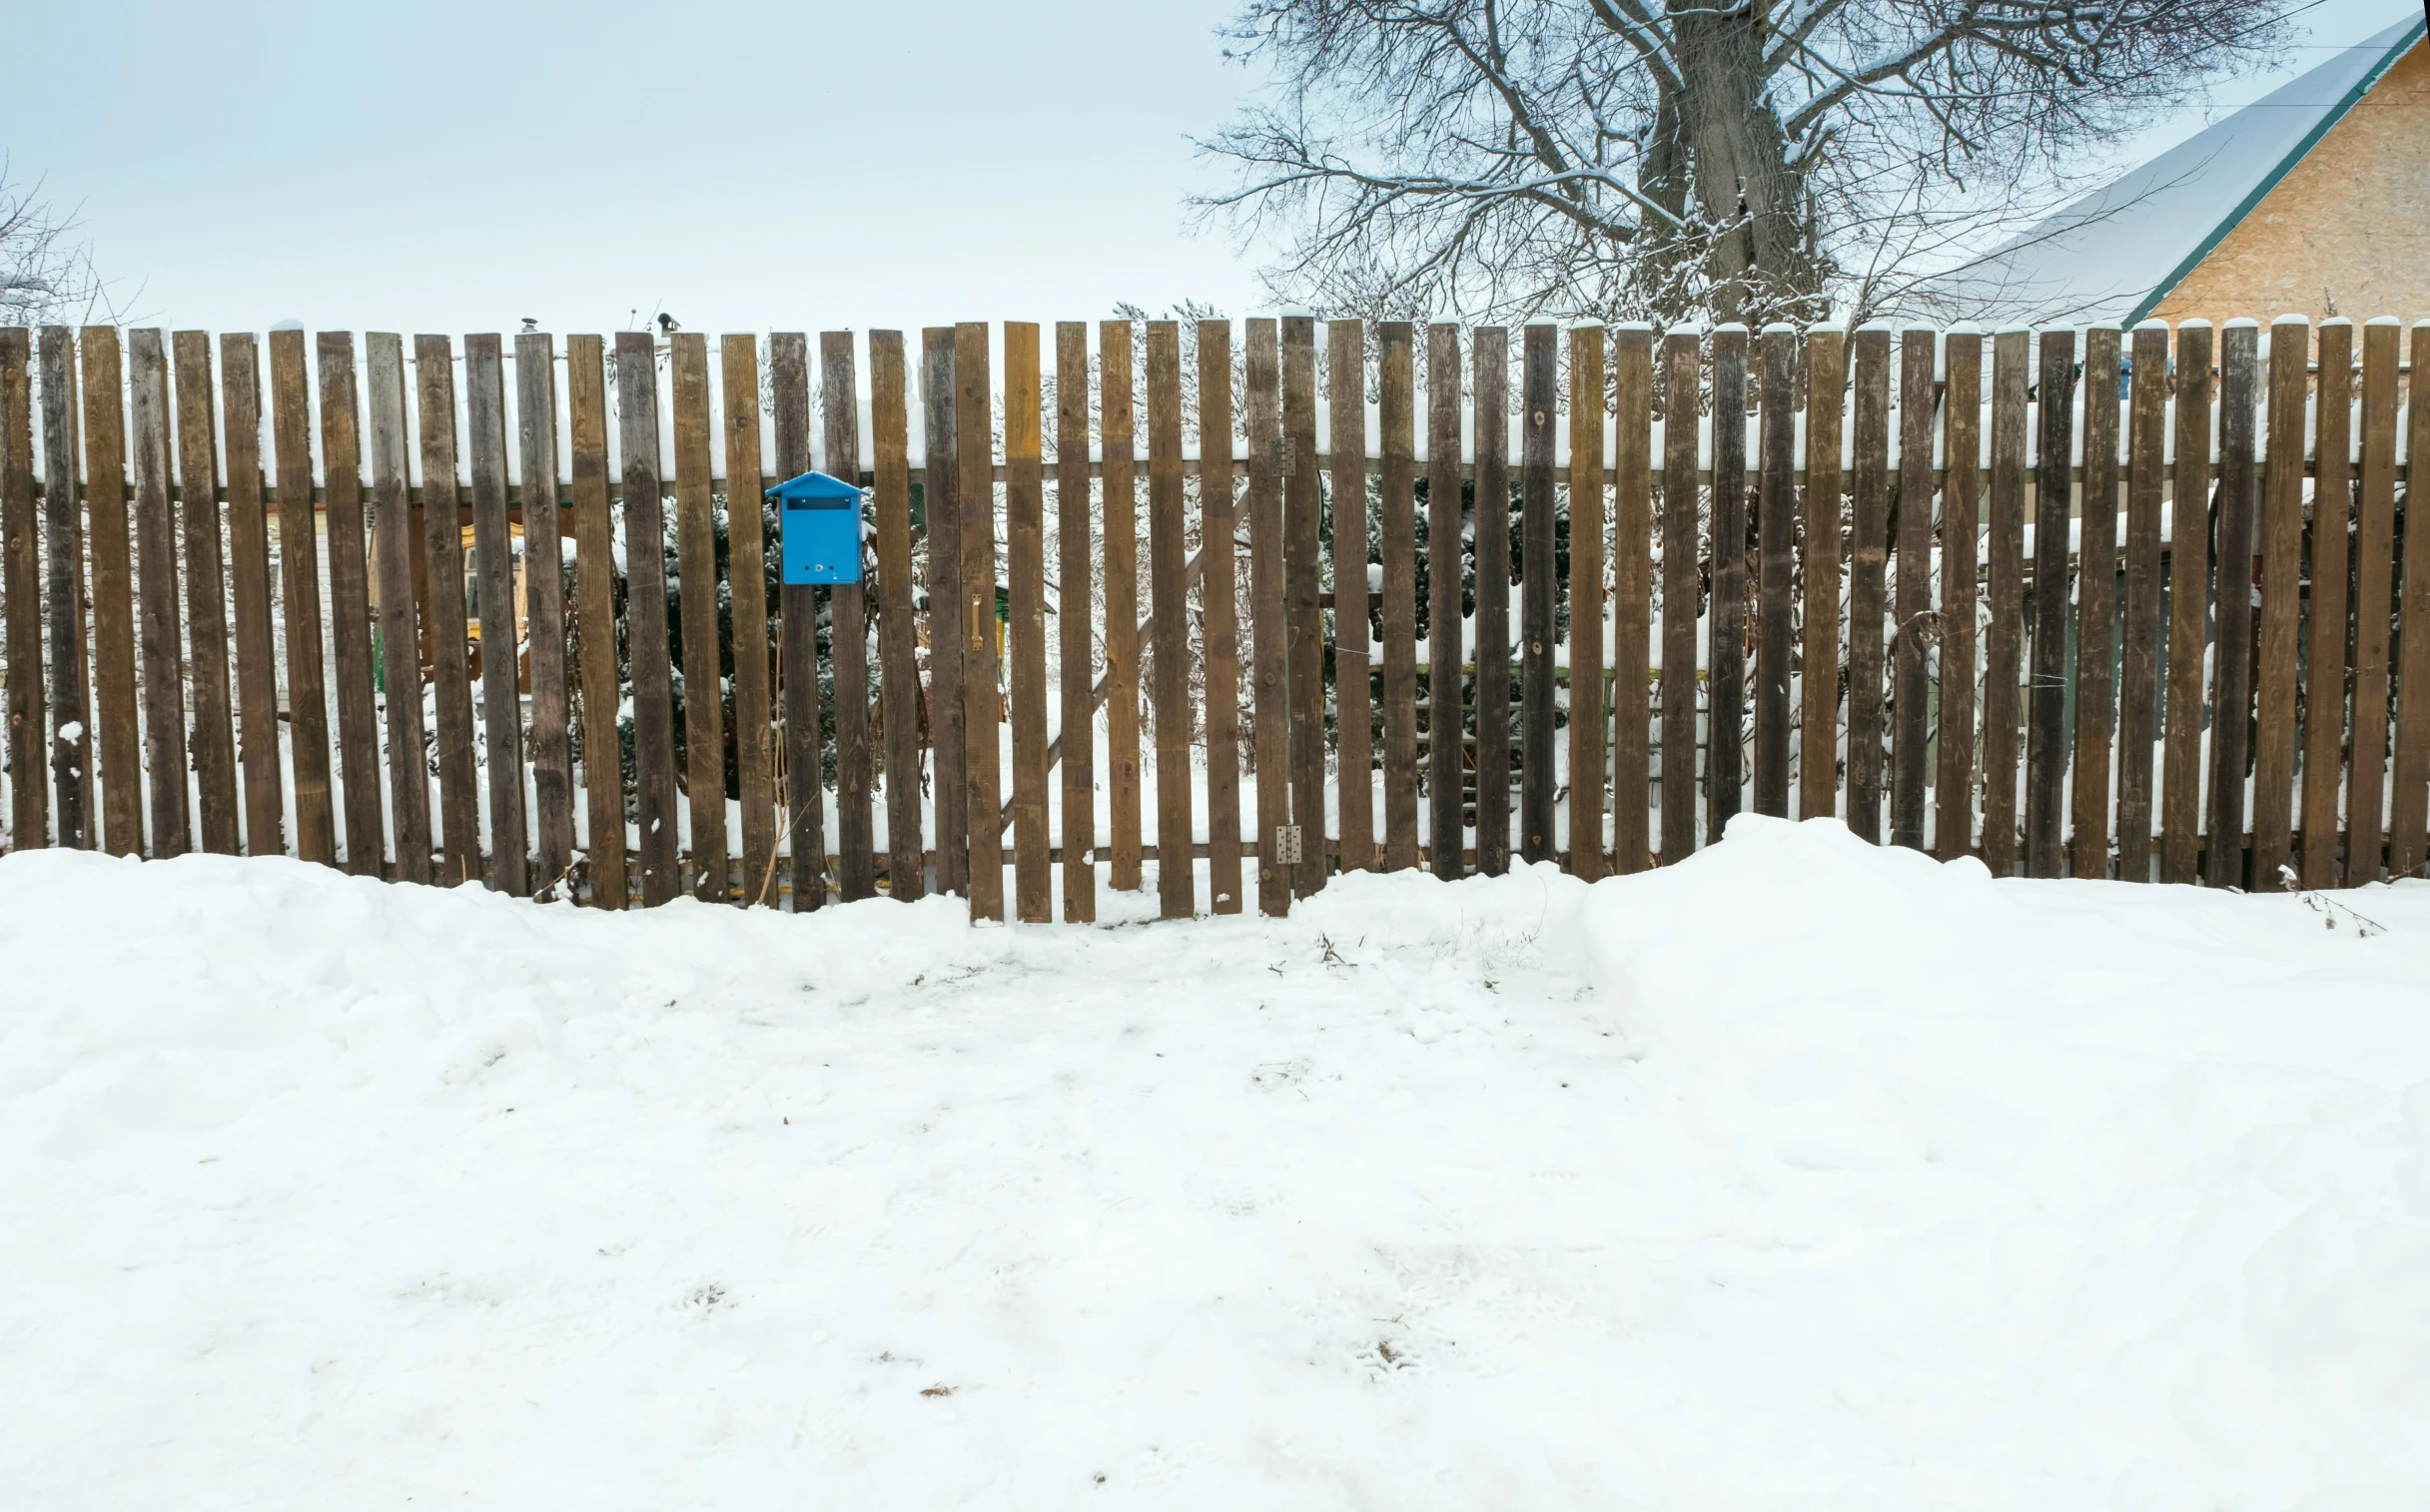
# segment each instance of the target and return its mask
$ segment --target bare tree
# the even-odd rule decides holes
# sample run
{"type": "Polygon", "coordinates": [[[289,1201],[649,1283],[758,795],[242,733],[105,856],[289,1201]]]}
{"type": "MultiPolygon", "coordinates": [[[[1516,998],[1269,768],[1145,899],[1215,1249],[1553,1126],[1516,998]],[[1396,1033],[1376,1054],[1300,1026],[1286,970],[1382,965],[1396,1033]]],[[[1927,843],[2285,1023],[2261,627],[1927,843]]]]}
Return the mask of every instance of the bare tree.
{"type": "Polygon", "coordinates": [[[1834,304],[1861,316],[1894,300],[1907,282],[2075,188],[2086,149],[2181,102],[2215,76],[2265,61],[2284,40],[2291,0],[1251,0],[1228,27],[1229,55],[1266,70],[1266,97],[1200,149],[1236,165],[1238,187],[1198,203],[1229,218],[1246,242],[1279,233],[1286,249],[1265,275],[1274,295],[1343,311],[1717,320],[1820,319],[1834,304]]]}
{"type": "Polygon", "coordinates": [[[42,183],[19,185],[9,178],[7,161],[0,159],[0,326],[30,326],[85,315],[105,304],[105,288],[95,273],[88,246],[74,236],[78,226],[72,213],[61,212],[41,196],[42,183]]]}

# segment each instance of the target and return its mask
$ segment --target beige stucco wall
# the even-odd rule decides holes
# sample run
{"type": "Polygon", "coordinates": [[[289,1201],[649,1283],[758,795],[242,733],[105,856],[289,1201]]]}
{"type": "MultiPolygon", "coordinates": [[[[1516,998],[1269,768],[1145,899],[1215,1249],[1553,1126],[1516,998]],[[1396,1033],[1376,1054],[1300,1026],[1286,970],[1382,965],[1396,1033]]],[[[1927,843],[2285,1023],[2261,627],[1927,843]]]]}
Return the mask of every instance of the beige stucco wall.
{"type": "Polygon", "coordinates": [[[2416,44],[2153,312],[2162,320],[2251,318],[2265,323],[2282,314],[2301,314],[2316,321],[2333,313],[2360,321],[2385,315],[2411,322],[2430,318],[2430,42],[2416,44]]]}

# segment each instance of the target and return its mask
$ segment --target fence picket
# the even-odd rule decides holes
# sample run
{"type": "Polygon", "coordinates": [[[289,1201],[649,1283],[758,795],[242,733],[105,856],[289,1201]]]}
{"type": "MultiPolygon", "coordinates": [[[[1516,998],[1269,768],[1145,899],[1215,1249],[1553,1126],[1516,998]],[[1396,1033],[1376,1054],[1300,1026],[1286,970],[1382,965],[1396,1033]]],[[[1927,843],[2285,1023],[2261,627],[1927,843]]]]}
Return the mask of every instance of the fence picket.
{"type": "Polygon", "coordinates": [[[1648,326],[1627,325],[1612,329],[1612,388],[1615,413],[1613,456],[1613,710],[1614,870],[1626,876],[1651,865],[1647,831],[1652,796],[1649,766],[1649,689],[1653,529],[1651,507],[1653,334],[1648,326]]]}
{"type": "Polygon", "coordinates": [[[2016,874],[2019,863],[2020,678],[2023,660],[2023,530],[2028,474],[2027,445],[2030,333],[2010,330],[1995,337],[1992,411],[1992,471],[1987,513],[1985,586],[1989,623],[1985,639],[1982,748],[1983,784],[1983,859],[1996,878],[2016,874]]]}
{"type": "Polygon", "coordinates": [[[690,849],[685,874],[693,895],[707,902],[725,902],[729,895],[729,856],[725,821],[724,736],[720,673],[723,660],[715,588],[717,582],[707,347],[703,334],[678,332],[668,339],[678,575],[677,610],[684,675],[680,727],[683,756],[682,768],[690,821],[690,849]]]}
{"type": "Polygon", "coordinates": [[[1796,422],[1794,407],[1796,336],[1788,326],[1768,326],[1761,334],[1758,354],[1761,414],[1758,436],[1755,689],[1753,799],[1756,813],[1788,817],[1792,665],[1791,581],[1794,569],[1796,422]]]}
{"type": "Polygon", "coordinates": [[[2351,659],[2349,636],[2349,533],[2353,518],[2352,419],[2353,378],[2352,323],[2342,318],[2323,321],[2318,334],[2317,461],[2311,531],[2310,624],[2302,699],[2303,749],[2300,876],[2305,888],[2331,888],[2338,883],[2339,808],[2351,659]]]}
{"type": "Polygon", "coordinates": [[[76,360],[71,331],[63,326],[45,326],[40,331],[38,353],[41,366],[44,479],[43,526],[44,603],[54,640],[66,643],[49,658],[48,711],[49,768],[55,795],[57,843],[67,848],[92,849],[91,718],[88,695],[83,533],[77,497],[77,404],[76,360]]]}
{"type": "Polygon", "coordinates": [[[2121,334],[2116,327],[2093,327],[2085,332],[2084,361],[2081,519],[2076,596],[2078,605],[2074,669],[2076,722],[2072,763],[2072,810],[2069,844],[2073,875],[2092,880],[2106,877],[2109,856],[2110,770],[2115,711],[2112,670],[2116,653],[2119,373],[2121,334]]]}
{"type": "Polygon", "coordinates": [[[1150,570],[1155,617],[1153,699],[1156,729],[1160,911],[1163,918],[1190,918],[1195,912],[1195,868],[1191,861],[1194,820],[1187,592],[1179,338],[1178,322],[1148,323],[1146,360],[1150,453],[1150,570]]]}
{"type": "Polygon", "coordinates": [[[1216,914],[1241,913],[1242,852],[1239,819],[1238,685],[1239,675],[1236,592],[1236,530],[1231,383],[1231,339],[1228,321],[1201,321],[1198,327],[1199,426],[1202,527],[1202,585],[1211,911],[1216,914]]]}
{"type": "MultiPolygon", "coordinates": [[[[130,387],[137,538],[139,634],[142,656],[145,752],[154,858],[181,857],[192,849],[182,642],[179,618],[176,526],[171,495],[172,443],[167,359],[158,329],[132,332],[130,348],[130,387]]],[[[21,798],[18,810],[20,832],[41,835],[42,808],[27,809],[21,798]]],[[[11,571],[19,571],[17,553],[11,552],[11,571]]],[[[37,805],[42,784],[31,784],[37,805]]],[[[20,723],[12,706],[12,726],[20,723]]],[[[15,417],[6,418],[14,434],[15,417]]]]}
{"type": "Polygon", "coordinates": [[[1002,721],[995,608],[996,552],[992,417],[987,324],[963,323],[956,327],[956,354],[959,514],[962,529],[960,606],[963,619],[960,637],[964,650],[963,680],[969,847],[970,914],[974,920],[1004,918],[999,725],[1002,721]]]}
{"type": "Polygon", "coordinates": [[[346,869],[358,875],[382,876],[386,849],[369,578],[353,337],[348,333],[322,333],[317,341],[322,416],[324,492],[323,530],[327,541],[335,707],[338,719],[342,811],[345,817],[346,869]]]}
{"type": "Polygon", "coordinates": [[[1603,876],[1605,722],[1603,704],[1605,593],[1604,407],[1606,386],[1605,331],[1589,324],[1570,332],[1569,538],[1569,870],[1589,883],[1603,876]]]}
{"type": "Polygon", "coordinates": [[[472,616],[480,631],[480,695],[485,746],[489,865],[485,881],[492,890],[518,897],[529,895],[527,818],[525,808],[513,589],[511,518],[507,496],[507,453],[502,342],[496,334],[466,335],[463,345],[467,445],[474,538],[471,580],[476,590],[472,616]]]}
{"type": "Polygon", "coordinates": [[[735,756],[739,805],[740,902],[746,907],[772,905],[774,868],[778,851],[776,747],[766,568],[766,526],[764,491],[773,481],[762,474],[764,462],[758,343],[750,334],[728,334],[721,338],[719,358],[723,426],[732,644],[735,756]]]}
{"type": "MultiPolygon", "coordinates": [[[[2430,530],[2416,524],[2405,531],[2399,612],[2392,792],[2389,814],[2389,875],[2394,879],[2421,875],[2430,841],[2430,530]]],[[[2430,477],[2430,406],[2417,399],[2408,404],[2407,462],[2409,490],[2421,486],[2409,480],[2430,477]]],[[[2430,375],[2430,323],[2418,323],[2412,329],[2411,362],[2414,375],[2430,375]]]]}
{"type": "Polygon", "coordinates": [[[2356,530],[2352,739],[2348,788],[2348,845],[2344,885],[2352,887],[2379,880],[2382,868],[2390,706],[2390,645],[2393,608],[2395,483],[2400,327],[2392,320],[2373,320],[2364,327],[2362,352],[2360,469],[2356,530]]]}
{"type": "Polygon", "coordinates": [[[1340,871],[1373,870],[1377,860],[1373,823],[1373,706],[1370,692],[1367,569],[1368,509],[1366,479],[1364,326],[1357,320],[1338,320],[1327,323],[1331,542],[1330,559],[1333,605],[1332,651],[1335,719],[1336,811],[1340,871]]]}
{"type": "Polygon", "coordinates": [[[2252,583],[2257,495],[2255,464],[2258,329],[2251,322],[2229,322],[2220,335],[2220,411],[2215,561],[2210,769],[2210,815],[2206,876],[2213,887],[2245,886],[2245,814],[2252,707],[2252,583]]]}
{"type": "Polygon", "coordinates": [[[685,891],[680,844],[670,636],[665,575],[665,534],[655,343],[647,333],[619,332],[615,348],[620,473],[623,486],[627,588],[627,642],[630,671],[641,902],[646,909],[670,902],[685,891]]]}
{"type": "Polygon", "coordinates": [[[573,783],[563,581],[563,520],[559,503],[554,343],[549,335],[533,333],[516,337],[516,418],[521,480],[531,717],[527,748],[532,777],[537,889],[526,889],[543,898],[554,898],[570,878],[574,848],[573,783]]]}
{"type": "MultiPolygon", "coordinates": [[[[422,592],[426,612],[422,620],[430,641],[433,719],[438,759],[440,880],[453,886],[474,881],[484,876],[478,824],[478,798],[472,753],[473,730],[468,649],[469,631],[457,482],[453,356],[448,338],[424,335],[414,339],[427,583],[422,592]]],[[[287,507],[282,469],[282,516],[287,507]]]]}
{"type": "Polygon", "coordinates": [[[1712,336],[1711,463],[1712,467],[1712,563],[1708,626],[1707,843],[1718,841],[1744,802],[1744,768],[1747,582],[1746,390],[1749,335],[1743,326],[1723,325],[1712,336]]]}
{"type": "Polygon", "coordinates": [[[2255,685],[2257,714],[2254,740],[2252,881],[2255,888],[2275,890],[2282,886],[2281,872],[2294,858],[2294,789],[2297,748],[2298,642],[2302,604],[2303,475],[2311,349],[2309,322],[2301,317],[2282,317],[2272,325],[2266,402],[2267,469],[2263,483],[2259,529],[2261,599],[2255,685]]]}
{"type": "MultiPolygon", "coordinates": [[[[885,743],[888,831],[888,893],[900,902],[922,896],[924,854],[920,808],[919,705],[912,589],[905,359],[902,333],[890,330],[870,332],[871,393],[881,715],[885,743]]],[[[737,653],[743,621],[737,617],[737,653]]]]}
{"type": "Polygon", "coordinates": [[[1508,370],[1508,328],[1477,328],[1472,338],[1474,428],[1475,671],[1473,681],[1476,714],[1475,867],[1484,876],[1505,874],[1510,856],[1510,686],[1509,591],[1511,583],[1508,370]]]}
{"type": "MultiPolygon", "coordinates": [[[[781,745],[786,811],[785,842],[794,911],[817,911],[827,900],[825,802],[816,633],[816,589],[806,584],[779,584],[781,745]]],[[[773,333],[770,344],[771,440],[778,478],[789,479],[811,470],[811,422],[807,336],[802,333],[773,333]]]]}
{"type": "Polygon", "coordinates": [[[196,779],[196,833],[201,851],[232,856],[240,851],[240,821],[232,708],[232,684],[218,491],[219,473],[215,396],[208,334],[199,331],[179,331],[170,336],[175,412],[180,532],[184,549],[184,624],[189,656],[191,758],[196,779]]]}
{"type": "Polygon", "coordinates": [[[1522,859],[1530,863],[1552,861],[1556,855],[1555,678],[1556,609],[1559,602],[1555,493],[1554,489],[1557,328],[1537,323],[1523,329],[1522,389],[1520,640],[1521,690],[1520,752],[1521,760],[1520,830],[1522,859]]]}
{"type": "Polygon", "coordinates": [[[967,777],[965,764],[958,604],[960,600],[960,535],[955,414],[955,333],[952,327],[923,329],[922,386],[924,457],[922,493],[928,561],[929,678],[927,700],[935,838],[935,887],[942,894],[965,895],[968,887],[967,777]]]}
{"type": "Polygon", "coordinates": [[[1889,436],[1891,334],[1886,326],[1867,326],[1856,332],[1854,357],[1849,609],[1849,694],[1846,813],[1851,832],[1877,845],[1881,841],[1884,737],[1884,626],[1889,518],[1889,436]]]}
{"type": "MultiPolygon", "coordinates": [[[[829,589],[831,674],[833,678],[836,751],[836,841],[838,894],[846,903],[875,896],[875,885],[866,591],[862,582],[837,584],[829,589]]],[[[821,336],[822,383],[826,471],[857,484],[860,474],[857,374],[850,332],[829,332],[821,336]]]]}
{"type": "Polygon", "coordinates": [[[613,539],[608,480],[604,342],[596,335],[575,335],[566,339],[569,481],[575,545],[574,633],[579,643],[581,774],[587,800],[583,861],[592,907],[621,910],[628,899],[627,839],[623,807],[622,738],[617,717],[619,680],[613,612],[613,539]]]}
{"type": "Polygon", "coordinates": [[[1803,513],[1804,586],[1798,816],[1802,819],[1836,814],[1839,785],[1838,731],[1842,680],[1842,451],[1847,383],[1846,333],[1836,328],[1816,328],[1805,339],[1808,379],[1805,464],[1808,478],[1803,513]]]}
{"type": "MultiPolygon", "coordinates": [[[[400,881],[426,884],[432,880],[431,818],[412,567],[412,521],[409,492],[403,343],[396,334],[371,333],[365,338],[370,445],[373,559],[378,597],[389,753],[390,809],[394,821],[396,878],[400,881]]],[[[236,427],[233,401],[231,405],[231,537],[238,534],[236,427]]],[[[239,589],[240,665],[244,661],[245,598],[239,589]]],[[[248,745],[249,802],[251,798],[251,749],[248,745]]],[[[224,367],[234,368],[233,360],[224,355],[224,367]]]]}
{"type": "Polygon", "coordinates": [[[1138,891],[1142,885],[1142,813],[1138,589],[1135,409],[1137,377],[1132,324],[1126,320],[1102,322],[1100,329],[1100,393],[1105,559],[1105,653],[1108,675],[1109,885],[1117,891],[1138,891]]]}
{"type": "Polygon", "coordinates": [[[1059,681],[1064,916],[1067,922],[1088,923],[1096,920],[1095,732],[1095,638],[1093,630],[1093,490],[1090,478],[1090,380],[1087,324],[1063,321],[1056,326],[1056,420],[1059,642],[1059,681]]]}
{"type": "Polygon", "coordinates": [[[1974,853],[1974,767],[1976,748],[1977,578],[1982,482],[1982,336],[1953,332],[1944,339],[1944,364],[1949,401],[1944,407],[1943,449],[1948,464],[1943,499],[1938,742],[1934,854],[1946,862],[1974,853]]]}
{"type": "Polygon", "coordinates": [[[25,327],[0,329],[0,601],[5,601],[7,765],[11,791],[11,846],[23,849],[39,848],[49,843],[49,738],[45,730],[41,531],[35,502],[31,402],[31,339],[25,327]]]}
{"type": "Polygon", "coordinates": [[[137,706],[136,642],[126,471],[127,442],[122,352],[118,330],[108,326],[87,326],[80,331],[86,511],[90,541],[94,668],[102,848],[115,856],[141,856],[145,849],[143,783],[137,706]]]}
{"type": "Polygon", "coordinates": [[[2117,823],[2119,879],[2141,883],[2151,881],[2155,765],[2154,748],[2160,729],[2159,653],[2162,641],[2162,525],[2169,373],[2169,332],[2163,323],[2145,321],[2132,332],[2128,425],[2127,512],[2125,538],[2125,596],[2120,622],[2117,744],[2119,753],[2117,823]]]}
{"type": "Polygon", "coordinates": [[[1933,331],[1913,329],[1902,332],[1899,376],[1900,429],[1893,620],[1890,634],[1891,680],[1891,844],[1919,849],[1924,845],[1927,719],[1932,628],[1931,557],[1934,481],[1933,424],[1936,410],[1935,378],[1936,340],[1933,331]]]}
{"type": "Polygon", "coordinates": [[[1008,322],[1004,326],[1004,409],[1010,720],[1012,764],[1011,812],[1015,841],[1015,913],[1022,923],[1045,923],[1053,919],[1053,882],[1048,809],[1042,408],[1039,328],[1034,323],[1008,322]]]}
{"type": "Polygon", "coordinates": [[[1291,870],[1276,857],[1280,830],[1290,823],[1290,750],[1282,536],[1283,443],[1279,407],[1279,353],[1276,323],[1270,318],[1251,318],[1246,324],[1244,427],[1247,450],[1252,677],[1253,759],[1256,782],[1256,851],[1259,913],[1273,917],[1288,916],[1291,870]]]}
{"type": "Polygon", "coordinates": [[[1416,745],[1416,558],[1414,500],[1414,336],[1410,322],[1378,322],[1377,391],[1381,459],[1377,511],[1381,588],[1380,722],[1383,736],[1383,837],[1381,863],[1384,870],[1414,869],[1419,863],[1416,745]]]}
{"type": "Polygon", "coordinates": [[[2046,878],[2065,875],[2063,803],[2066,777],[2066,659],[2070,597],[2069,568],[2070,464],[2073,446],[2074,334],[2070,331],[2049,331],[2040,335],[2037,375],[2039,428],[2035,472],[2033,583],[2034,616],[2030,645],[2030,695],[2025,798],[2026,874],[2046,878]]]}
{"type": "Polygon", "coordinates": [[[256,342],[252,333],[229,333],[220,340],[228,499],[227,524],[237,707],[237,748],[243,795],[245,849],[248,855],[284,855],[284,786],[280,753],[276,641],[269,555],[269,530],[261,452],[262,428],[261,389],[256,342]]]}
{"type": "Polygon", "coordinates": [[[2161,796],[2162,816],[2160,879],[2163,883],[2192,883],[2197,880],[2201,837],[2201,730],[2203,722],[2203,665],[2208,616],[2211,387],[2212,334],[2207,322],[2188,321],[2178,329],[2175,397],[2176,466],[2172,491],[2168,578],[2169,615],[2161,796]]]}
{"type": "Polygon", "coordinates": [[[1428,689],[1427,768],[1429,864],[1433,874],[1448,881],[1464,875],[1466,724],[1463,708],[1462,575],[1458,569],[1462,537],[1462,459],[1460,328],[1453,323],[1427,327],[1428,542],[1428,689]]]}
{"type": "Polygon", "coordinates": [[[1661,705],[1661,861],[1672,865],[1693,855],[1696,845],[1698,662],[1696,632],[1702,609],[1698,494],[1701,359],[1697,337],[1676,331],[1666,338],[1664,353],[1665,460],[1663,479],[1663,659],[1661,705]]]}
{"type": "MultiPolygon", "coordinates": [[[[291,330],[270,333],[274,451],[278,500],[278,540],[288,680],[289,736],[298,857],[332,866],[338,857],[330,749],[318,537],[315,518],[310,402],[304,333],[291,330]]],[[[451,728],[442,716],[439,726],[442,765],[449,759],[451,728]]],[[[460,733],[464,762],[469,765],[469,721],[460,733]]]]}

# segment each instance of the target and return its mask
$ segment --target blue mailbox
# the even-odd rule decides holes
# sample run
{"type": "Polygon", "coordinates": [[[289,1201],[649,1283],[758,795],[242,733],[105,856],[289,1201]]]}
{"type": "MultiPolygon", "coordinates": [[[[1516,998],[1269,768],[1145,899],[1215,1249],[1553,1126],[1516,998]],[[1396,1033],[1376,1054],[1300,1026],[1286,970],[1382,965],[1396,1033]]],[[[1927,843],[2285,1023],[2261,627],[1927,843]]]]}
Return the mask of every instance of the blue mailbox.
{"type": "Polygon", "coordinates": [[[767,496],[781,501],[781,582],[787,585],[811,585],[861,582],[861,504],[867,495],[863,489],[821,472],[812,470],[766,491],[767,496]]]}

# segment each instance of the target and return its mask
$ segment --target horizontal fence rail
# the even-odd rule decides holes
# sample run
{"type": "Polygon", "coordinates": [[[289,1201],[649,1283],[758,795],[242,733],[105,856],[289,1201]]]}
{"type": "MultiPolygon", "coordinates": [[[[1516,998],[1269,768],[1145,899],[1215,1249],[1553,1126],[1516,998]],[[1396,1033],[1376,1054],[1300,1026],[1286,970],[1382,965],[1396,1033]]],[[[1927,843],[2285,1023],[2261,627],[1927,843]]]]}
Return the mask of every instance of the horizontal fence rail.
{"type": "Polygon", "coordinates": [[[8,846],[292,856],[361,874],[620,907],[681,897],[773,908],[954,892],[976,917],[1093,920],[1101,889],[1155,889],[1163,916],[1286,910],[1342,872],[1421,868],[1445,877],[1545,861],[1590,879],[1685,860],[1742,812],[1840,819],[1861,836],[2016,875],[2315,888],[2421,874],[2430,856],[2430,532],[2407,529],[2407,479],[2430,453],[2409,389],[2430,326],[2295,320],[2053,331],[1502,329],[1289,319],[939,326],[923,332],[663,338],[0,329],[0,625],[8,846]],[[815,466],[866,485],[863,582],[783,585],[768,486],[815,466]]]}

